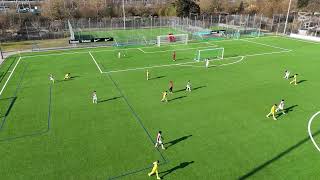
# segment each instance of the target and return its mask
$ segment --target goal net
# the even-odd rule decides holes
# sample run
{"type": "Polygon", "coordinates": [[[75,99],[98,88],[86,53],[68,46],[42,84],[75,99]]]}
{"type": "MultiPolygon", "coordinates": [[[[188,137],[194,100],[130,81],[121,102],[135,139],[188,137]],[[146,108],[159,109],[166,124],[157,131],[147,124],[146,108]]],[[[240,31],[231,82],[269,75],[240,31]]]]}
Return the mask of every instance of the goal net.
{"type": "Polygon", "coordinates": [[[164,44],[169,44],[174,43],[172,44],[176,43],[187,44],[188,42],[188,34],[170,34],[168,35],[163,35],[157,36],[157,46],[160,46],[164,44]]]}
{"type": "Polygon", "coordinates": [[[203,61],[207,59],[210,60],[222,60],[224,57],[224,48],[210,48],[212,49],[207,49],[197,50],[196,55],[194,59],[194,60],[199,61],[203,61]]]}

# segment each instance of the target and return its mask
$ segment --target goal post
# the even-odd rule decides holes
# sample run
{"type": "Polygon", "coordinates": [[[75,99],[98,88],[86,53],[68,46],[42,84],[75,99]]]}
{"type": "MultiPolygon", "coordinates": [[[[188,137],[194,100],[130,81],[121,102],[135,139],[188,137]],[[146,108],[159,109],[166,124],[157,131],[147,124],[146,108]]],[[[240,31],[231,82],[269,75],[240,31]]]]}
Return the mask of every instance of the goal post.
{"type": "Polygon", "coordinates": [[[207,59],[210,60],[222,60],[224,57],[224,48],[212,48],[210,49],[205,49],[197,50],[196,55],[194,59],[194,60],[199,61],[203,61],[207,59]]]}
{"type": "Polygon", "coordinates": [[[188,34],[170,34],[168,35],[163,35],[157,36],[157,46],[159,46],[159,47],[164,44],[177,44],[175,43],[180,44],[178,43],[183,44],[187,44],[188,42],[188,34]]]}

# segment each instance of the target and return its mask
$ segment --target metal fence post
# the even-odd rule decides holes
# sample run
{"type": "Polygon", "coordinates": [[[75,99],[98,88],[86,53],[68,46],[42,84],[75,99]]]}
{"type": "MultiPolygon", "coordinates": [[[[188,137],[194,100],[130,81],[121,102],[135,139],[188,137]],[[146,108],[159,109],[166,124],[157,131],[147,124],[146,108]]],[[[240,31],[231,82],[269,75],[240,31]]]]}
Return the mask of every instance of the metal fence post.
{"type": "Polygon", "coordinates": [[[262,13],[260,17],[260,21],[259,30],[258,37],[260,37],[261,30],[262,20],[262,15],[263,15],[262,13]]]}

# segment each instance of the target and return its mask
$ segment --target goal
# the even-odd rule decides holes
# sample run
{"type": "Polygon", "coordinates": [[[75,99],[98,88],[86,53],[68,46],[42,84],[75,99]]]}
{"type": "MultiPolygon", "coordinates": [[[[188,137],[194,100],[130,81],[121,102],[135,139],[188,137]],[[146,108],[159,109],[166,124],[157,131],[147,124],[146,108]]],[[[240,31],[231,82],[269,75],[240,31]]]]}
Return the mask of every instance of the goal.
{"type": "Polygon", "coordinates": [[[164,44],[175,44],[173,43],[187,44],[188,42],[188,34],[170,34],[168,35],[163,35],[157,36],[157,46],[160,46],[164,44]]]}
{"type": "Polygon", "coordinates": [[[205,49],[197,50],[196,55],[194,59],[194,60],[199,61],[204,61],[205,59],[212,60],[222,60],[224,57],[224,48],[212,48],[210,49],[205,49]]]}

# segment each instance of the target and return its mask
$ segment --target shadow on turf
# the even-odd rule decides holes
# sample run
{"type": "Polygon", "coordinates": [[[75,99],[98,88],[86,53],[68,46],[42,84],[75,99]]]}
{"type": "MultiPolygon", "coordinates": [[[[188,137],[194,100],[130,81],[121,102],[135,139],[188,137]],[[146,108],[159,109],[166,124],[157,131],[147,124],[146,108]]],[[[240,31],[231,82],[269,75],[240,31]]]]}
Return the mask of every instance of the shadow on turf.
{"type": "MultiPolygon", "coordinates": [[[[294,108],[298,106],[299,105],[293,105],[289,107],[284,109],[285,114],[286,113],[290,113],[289,112],[293,111],[294,108]]],[[[277,115],[277,118],[283,115],[282,113],[281,113],[277,115]]]]}
{"type": "Polygon", "coordinates": [[[80,78],[79,77],[81,76],[71,76],[70,79],[80,78]]]}
{"type": "Polygon", "coordinates": [[[173,101],[187,97],[188,96],[182,95],[184,96],[181,96],[171,99],[168,100],[168,102],[173,101]]]}
{"type": "Polygon", "coordinates": [[[54,81],[58,83],[72,80],[76,80],[74,79],[81,77],[79,76],[72,76],[68,79],[56,80],[57,81],[54,81]]]}
{"type": "Polygon", "coordinates": [[[177,170],[182,169],[195,162],[193,161],[189,161],[191,162],[185,162],[181,163],[178,165],[170,169],[163,172],[158,173],[161,175],[161,179],[173,172],[177,170]]]}
{"type": "MultiPolygon", "coordinates": [[[[18,97],[12,97],[8,98],[0,99],[0,101],[3,100],[7,100],[11,99],[11,101],[8,108],[4,114],[0,114],[0,118],[3,118],[9,115],[10,112],[17,98],[18,97]]],[[[1,130],[3,126],[3,125],[5,122],[4,118],[3,120],[1,121],[0,128],[1,130]]]]}
{"type": "MultiPolygon", "coordinates": [[[[244,175],[240,177],[239,176],[239,180],[243,180],[248,178],[267,167],[269,165],[280,159],[286,155],[290,153],[297,148],[304,144],[310,140],[310,137],[308,136],[306,137],[297,143],[295,144],[283,151],[278,154],[271,159],[254,168],[250,171],[244,175]]],[[[311,135],[313,136],[314,137],[320,134],[320,130],[319,130],[311,135]]]]}
{"type": "Polygon", "coordinates": [[[158,76],[156,77],[151,78],[148,80],[153,80],[163,78],[167,76],[158,76]]]}
{"type": "Polygon", "coordinates": [[[188,136],[184,136],[179,138],[163,144],[166,145],[168,144],[168,146],[166,146],[166,150],[167,149],[172,146],[178,143],[187,139],[193,135],[186,135],[188,136]]]}
{"type": "Polygon", "coordinates": [[[298,84],[308,81],[306,80],[301,80],[296,83],[298,84]]]}
{"type": "Polygon", "coordinates": [[[117,96],[119,97],[108,98],[110,99],[99,100],[98,103],[108,102],[109,101],[118,99],[122,97],[123,96],[117,96]]]}
{"type": "MultiPolygon", "coordinates": [[[[205,86],[200,86],[193,88],[190,90],[195,91],[199,89],[207,87],[205,86]]],[[[187,90],[185,89],[182,89],[174,91],[174,93],[185,91],[187,90]]]]}

